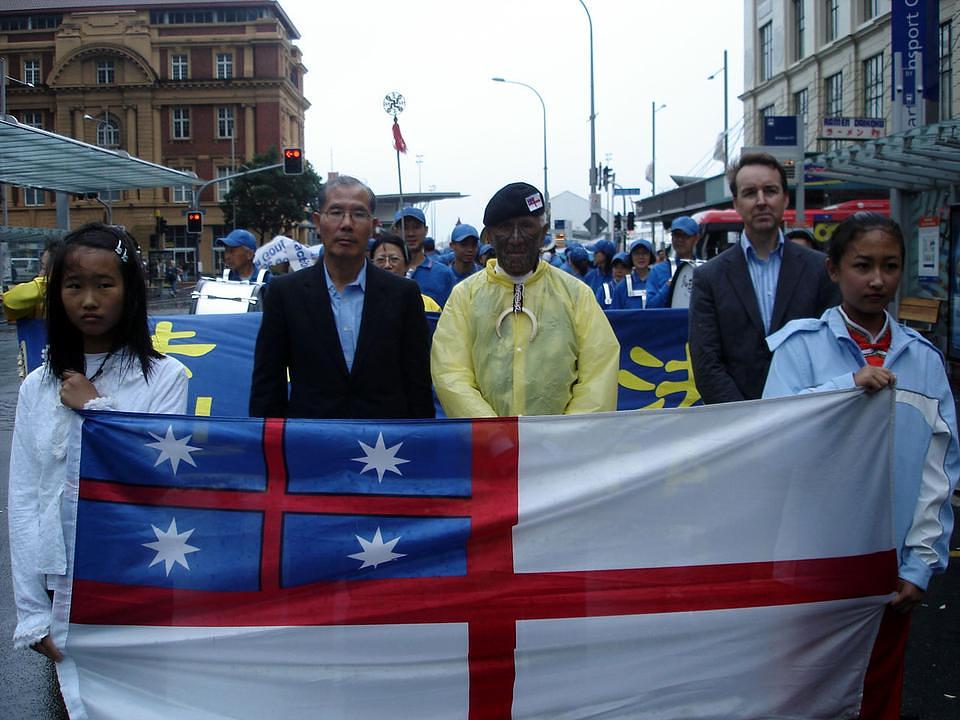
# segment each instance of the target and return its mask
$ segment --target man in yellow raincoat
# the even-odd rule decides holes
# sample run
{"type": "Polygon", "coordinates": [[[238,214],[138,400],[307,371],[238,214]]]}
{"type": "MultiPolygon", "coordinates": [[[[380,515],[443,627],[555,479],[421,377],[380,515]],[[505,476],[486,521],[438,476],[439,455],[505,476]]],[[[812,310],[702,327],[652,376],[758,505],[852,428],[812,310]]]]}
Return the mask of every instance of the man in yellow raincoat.
{"type": "Polygon", "coordinates": [[[431,361],[434,386],[446,414],[451,417],[511,416],[583,413],[616,410],[620,344],[588,286],[538,258],[547,228],[543,195],[527,183],[512,183],[499,190],[487,204],[483,221],[498,256],[481,270],[455,286],[440,318],[433,339],[431,361]]]}

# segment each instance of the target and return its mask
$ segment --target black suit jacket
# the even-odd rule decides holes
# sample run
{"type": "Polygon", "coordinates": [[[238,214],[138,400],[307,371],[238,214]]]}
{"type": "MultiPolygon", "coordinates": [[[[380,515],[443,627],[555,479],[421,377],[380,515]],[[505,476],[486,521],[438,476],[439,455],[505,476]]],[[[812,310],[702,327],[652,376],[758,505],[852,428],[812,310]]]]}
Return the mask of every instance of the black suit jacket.
{"type": "MultiPolygon", "coordinates": [[[[765,341],[767,333],[762,323],[759,306],[742,249],[737,243],[697,269],[694,274],[689,313],[689,341],[696,387],[706,404],[761,398],[772,355],[765,341]]],[[[785,240],[770,329],[771,334],[793,319],[819,316],[829,307],[840,304],[839,288],[827,276],[824,254],[785,240]]]]}
{"type": "Polygon", "coordinates": [[[352,370],[348,372],[336,327],[321,260],[313,267],[272,279],[256,344],[249,411],[252,417],[349,418],[431,418],[435,416],[429,362],[429,332],[419,288],[415,282],[400,278],[367,263],[363,311],[352,370]],[[288,368],[290,376],[289,399],[287,379],[288,368]]]}

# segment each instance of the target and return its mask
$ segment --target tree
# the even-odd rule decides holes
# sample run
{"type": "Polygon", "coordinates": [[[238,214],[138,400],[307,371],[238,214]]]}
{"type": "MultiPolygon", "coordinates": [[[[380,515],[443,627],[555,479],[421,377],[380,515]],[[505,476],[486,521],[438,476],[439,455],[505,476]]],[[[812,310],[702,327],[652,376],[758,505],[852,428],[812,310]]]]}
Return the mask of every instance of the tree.
{"type": "MultiPolygon", "coordinates": [[[[305,207],[315,199],[322,184],[319,177],[308,162],[302,175],[284,175],[280,168],[240,177],[232,181],[230,192],[225,195],[220,205],[227,224],[233,227],[247,229],[258,234],[261,243],[277,234],[288,233],[295,224],[304,220],[309,216],[305,207]]],[[[280,163],[280,157],[275,147],[266,153],[255,157],[250,163],[239,168],[237,172],[280,163]]]]}

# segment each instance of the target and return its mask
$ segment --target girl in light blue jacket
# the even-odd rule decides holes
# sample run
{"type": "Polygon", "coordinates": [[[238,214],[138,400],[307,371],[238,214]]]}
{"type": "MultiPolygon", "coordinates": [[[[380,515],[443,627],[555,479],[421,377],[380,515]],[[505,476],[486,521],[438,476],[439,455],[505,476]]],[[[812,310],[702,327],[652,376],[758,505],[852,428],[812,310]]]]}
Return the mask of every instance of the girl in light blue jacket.
{"type": "Polygon", "coordinates": [[[949,556],[948,544],[953,522],[950,498],[956,486],[960,468],[954,401],[939,350],[914,330],[899,325],[885,308],[896,294],[904,264],[904,240],[899,226],[888,218],[872,213],[859,213],[840,224],[832,237],[827,263],[828,273],[841,288],[842,304],[826,311],[820,319],[796,319],[766,339],[774,354],[763,396],[776,397],[807,392],[860,387],[870,394],[888,386],[896,390],[893,472],[893,513],[899,565],[897,592],[884,619],[873,655],[881,648],[887,657],[889,684],[875,706],[869,687],[865,688],[863,717],[898,717],[903,655],[910,611],[921,602],[931,576],[945,570],[949,556]]]}

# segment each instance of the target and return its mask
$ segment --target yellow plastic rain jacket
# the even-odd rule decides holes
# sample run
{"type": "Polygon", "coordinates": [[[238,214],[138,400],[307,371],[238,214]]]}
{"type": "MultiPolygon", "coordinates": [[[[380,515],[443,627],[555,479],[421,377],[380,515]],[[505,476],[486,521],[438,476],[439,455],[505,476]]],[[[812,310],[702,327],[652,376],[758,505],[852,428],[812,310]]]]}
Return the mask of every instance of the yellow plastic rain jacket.
{"type": "Polygon", "coordinates": [[[531,340],[533,325],[528,315],[510,312],[502,321],[500,338],[495,327],[502,312],[513,306],[514,287],[512,279],[495,271],[496,261],[489,261],[484,269],[455,286],[438,322],[432,343],[431,364],[434,387],[448,417],[480,417],[585,413],[616,410],[620,344],[588,285],[545,262],[539,262],[532,276],[524,283],[523,306],[537,318],[537,336],[531,340]]]}
{"type": "Polygon", "coordinates": [[[38,276],[32,280],[16,285],[3,294],[3,306],[5,318],[10,322],[25,318],[42,317],[46,290],[46,276],[38,276]]]}

